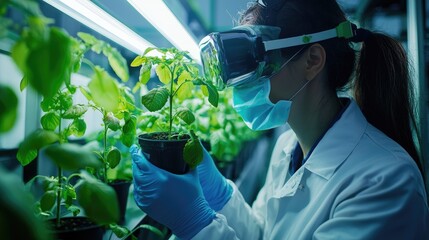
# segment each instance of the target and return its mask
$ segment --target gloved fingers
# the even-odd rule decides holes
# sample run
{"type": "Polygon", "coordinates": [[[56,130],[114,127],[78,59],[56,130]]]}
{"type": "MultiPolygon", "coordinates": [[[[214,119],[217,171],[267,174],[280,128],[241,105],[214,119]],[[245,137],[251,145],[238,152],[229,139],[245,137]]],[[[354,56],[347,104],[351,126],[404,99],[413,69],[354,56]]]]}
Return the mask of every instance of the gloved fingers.
{"type": "Polygon", "coordinates": [[[157,171],[153,169],[160,169],[154,165],[149,161],[148,160],[142,152],[140,148],[134,145],[130,148],[130,152],[132,157],[133,162],[132,160],[133,165],[142,171],[146,172],[155,171],[157,171]]]}
{"type": "Polygon", "coordinates": [[[137,152],[141,149],[135,144],[134,144],[130,147],[129,151],[131,155],[132,154],[139,153],[137,152]]]}
{"type": "Polygon", "coordinates": [[[149,171],[150,169],[150,164],[147,160],[143,155],[140,150],[136,153],[132,153],[132,163],[134,168],[134,166],[136,167],[142,171],[149,171]]]}

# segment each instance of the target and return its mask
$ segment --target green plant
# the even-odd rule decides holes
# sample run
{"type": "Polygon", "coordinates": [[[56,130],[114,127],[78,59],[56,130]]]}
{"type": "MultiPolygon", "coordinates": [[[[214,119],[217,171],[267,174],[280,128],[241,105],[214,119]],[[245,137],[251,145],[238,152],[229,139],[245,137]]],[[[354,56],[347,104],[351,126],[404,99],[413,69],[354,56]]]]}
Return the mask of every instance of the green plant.
{"type": "Polygon", "coordinates": [[[203,142],[210,143],[210,152],[217,162],[218,166],[222,167],[227,164],[233,162],[246,143],[259,137],[261,132],[254,131],[247,127],[247,126],[232,106],[232,90],[228,88],[219,93],[219,103],[217,108],[209,108],[204,102],[205,100],[203,95],[197,92],[192,94],[195,98],[183,100],[180,104],[188,108],[197,115],[196,120],[191,127],[200,137],[203,142]]]}
{"type": "Polygon", "coordinates": [[[70,79],[71,68],[69,67],[72,62],[72,41],[68,34],[59,28],[50,26],[53,21],[44,17],[39,8],[37,1],[11,0],[3,0],[0,4],[0,20],[6,24],[0,26],[0,31],[5,36],[10,36],[15,42],[12,48],[11,55],[17,66],[22,72],[25,75],[21,82],[21,89],[29,85],[39,93],[46,97],[51,97],[56,94],[64,83],[69,85],[70,79]],[[23,13],[24,19],[22,23],[16,23],[7,18],[3,14],[7,12],[9,6],[23,13]]]}
{"type": "Polygon", "coordinates": [[[18,99],[14,91],[10,88],[6,86],[0,85],[0,134],[8,131],[14,126],[17,116],[18,99]]]}
{"type": "Polygon", "coordinates": [[[53,177],[37,176],[29,182],[29,188],[36,179],[41,179],[44,187],[44,193],[36,205],[35,212],[42,216],[56,216],[56,224],[59,225],[61,216],[60,209],[63,204],[75,215],[80,211],[72,202],[77,199],[88,217],[101,224],[111,223],[117,220],[118,208],[113,199],[115,195],[113,189],[99,181],[86,172],[75,173],[68,177],[63,176],[63,169],[76,171],[87,167],[100,168],[100,163],[91,150],[67,142],[70,135],[82,136],[86,128],[85,122],[81,118],[87,108],[83,105],[73,104],[72,96],[76,91],[76,87],[71,84],[70,80],[72,71],[79,71],[80,59],[74,54],[79,46],[76,41],[60,28],[50,26],[51,20],[45,18],[40,11],[37,1],[8,0],[0,2],[0,9],[1,19],[8,19],[3,16],[10,6],[22,12],[24,16],[23,24],[13,24],[8,20],[5,28],[0,30],[0,32],[16,30],[17,36],[11,52],[11,56],[24,76],[21,82],[21,91],[29,85],[44,97],[40,107],[45,114],[41,119],[42,129],[37,130],[25,138],[20,145],[17,155],[18,160],[24,166],[33,161],[37,156],[40,149],[44,148],[45,154],[58,166],[58,175],[53,177]],[[102,199],[102,204],[92,205],[93,196],[102,199]],[[77,184],[71,184],[70,180],[77,176],[81,177],[77,184]],[[105,207],[103,203],[110,200],[109,209],[105,207]],[[63,121],[72,121],[64,128],[63,121]]]}
{"type": "MultiPolygon", "coordinates": [[[[78,105],[70,106],[65,110],[68,105],[54,104],[46,108],[41,108],[50,111],[42,117],[42,126],[46,129],[41,129],[37,130],[30,135],[21,143],[17,154],[17,158],[24,167],[36,158],[39,149],[44,148],[45,153],[58,167],[57,176],[51,177],[39,175],[32,179],[28,184],[30,190],[33,183],[36,179],[41,179],[44,192],[41,198],[36,204],[35,212],[39,215],[49,217],[55,215],[57,226],[60,225],[61,211],[62,204],[75,216],[81,211],[73,202],[78,199],[80,205],[84,209],[87,216],[99,224],[106,224],[116,222],[118,217],[118,207],[115,201],[116,197],[114,190],[101,182],[85,171],[74,173],[67,177],[63,175],[63,170],[68,170],[75,171],[89,167],[97,169],[101,167],[101,163],[93,153],[91,148],[69,143],[67,141],[67,136],[74,134],[78,135],[83,134],[82,129],[78,123],[85,123],[79,120],[82,115],[82,111],[78,105]],[[75,118],[66,128],[62,128],[62,119],[75,118]],[[72,184],[70,180],[75,177],[81,177],[76,184],[72,184]],[[99,204],[92,204],[92,198],[102,199],[99,204]]],[[[67,89],[65,92],[59,92],[59,97],[70,97],[67,89]]],[[[43,101],[41,105],[44,106],[47,101],[43,101]]]]}
{"type": "MultiPolygon", "coordinates": [[[[89,34],[81,32],[77,34],[82,41],[81,51],[78,55],[83,59],[83,63],[87,64],[92,69],[93,73],[91,80],[87,86],[79,86],[80,90],[88,100],[88,106],[101,113],[103,124],[103,129],[100,133],[102,146],[100,151],[96,151],[104,166],[96,175],[105,182],[109,182],[108,170],[114,169],[120,164],[123,151],[120,151],[116,146],[116,141],[107,140],[116,138],[109,138],[109,132],[119,132],[122,144],[129,148],[134,143],[136,134],[136,117],[135,115],[138,110],[135,106],[134,97],[128,87],[119,83],[105,70],[99,66],[96,66],[88,60],[84,58],[84,54],[90,50],[107,57],[110,65],[120,79],[125,82],[129,79],[128,67],[124,58],[116,49],[109,44],[89,34]]],[[[121,164],[122,168],[126,164],[121,164]]]]}
{"type": "MultiPolygon", "coordinates": [[[[152,112],[144,115],[146,119],[140,127],[157,124],[162,132],[167,132],[165,137],[169,140],[176,139],[180,139],[180,134],[175,135],[174,132],[183,130],[183,123],[190,126],[195,120],[195,116],[189,109],[178,106],[176,99],[183,99],[192,98],[192,92],[196,86],[208,97],[208,101],[215,107],[218,103],[218,93],[215,87],[200,76],[198,66],[186,53],[175,48],[148,48],[142,56],[137,56],[131,64],[134,67],[141,67],[139,81],[135,86],[134,91],[138,90],[142,85],[146,85],[150,79],[151,70],[153,66],[161,84],[161,85],[152,89],[141,97],[141,101],[145,108],[152,112]]],[[[190,138],[185,146],[183,156],[186,163],[192,168],[199,164],[202,159],[202,148],[198,138],[192,130],[189,130],[190,138]]]]}

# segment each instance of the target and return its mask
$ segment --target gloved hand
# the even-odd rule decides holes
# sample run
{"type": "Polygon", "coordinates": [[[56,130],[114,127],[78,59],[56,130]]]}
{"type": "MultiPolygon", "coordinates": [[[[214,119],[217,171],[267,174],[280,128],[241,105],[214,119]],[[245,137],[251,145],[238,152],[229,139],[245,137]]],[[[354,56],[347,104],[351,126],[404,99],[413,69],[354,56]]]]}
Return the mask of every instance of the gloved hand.
{"type": "Polygon", "coordinates": [[[215,217],[215,212],[210,207],[204,197],[201,187],[198,183],[198,172],[194,170],[186,174],[181,175],[173,174],[157,167],[147,161],[137,146],[132,146],[130,150],[133,162],[132,163],[134,187],[134,198],[138,206],[146,213],[155,220],[171,229],[174,234],[181,239],[190,239],[206,226],[210,224],[215,217]]]}
{"type": "Polygon", "coordinates": [[[203,190],[205,198],[213,210],[218,211],[222,209],[231,197],[233,188],[229,185],[224,176],[220,173],[215,165],[213,160],[209,153],[204,148],[203,155],[203,160],[201,164],[197,166],[197,169],[201,186],[203,190]]]}

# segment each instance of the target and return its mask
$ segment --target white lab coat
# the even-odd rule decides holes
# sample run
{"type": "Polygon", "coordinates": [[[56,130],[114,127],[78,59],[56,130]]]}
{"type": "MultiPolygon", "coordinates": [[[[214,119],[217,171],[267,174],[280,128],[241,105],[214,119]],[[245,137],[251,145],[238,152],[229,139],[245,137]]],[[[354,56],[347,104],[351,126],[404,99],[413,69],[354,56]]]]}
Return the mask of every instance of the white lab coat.
{"type": "Polygon", "coordinates": [[[288,172],[291,154],[297,142],[295,134],[289,131],[280,136],[273,151],[266,181],[252,207],[246,203],[235,185],[231,182],[234,190],[231,198],[212,223],[200,231],[193,239],[211,239],[289,239],[293,240],[308,239],[408,239],[429,239],[429,215],[426,195],[422,178],[417,166],[406,152],[395,142],[368,123],[355,102],[352,99],[350,104],[341,117],[326,133],[302,167],[291,176],[288,172]]]}

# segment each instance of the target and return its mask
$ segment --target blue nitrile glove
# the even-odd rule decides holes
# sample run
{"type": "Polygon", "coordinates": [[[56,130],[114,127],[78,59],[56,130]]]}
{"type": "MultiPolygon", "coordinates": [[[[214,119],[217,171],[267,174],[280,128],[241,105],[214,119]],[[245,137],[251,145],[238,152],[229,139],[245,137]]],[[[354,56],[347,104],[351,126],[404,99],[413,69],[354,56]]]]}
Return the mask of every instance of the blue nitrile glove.
{"type": "Polygon", "coordinates": [[[133,146],[129,149],[132,155],[133,165],[132,165],[134,181],[134,198],[138,206],[146,213],[155,220],[169,228],[175,235],[181,239],[190,239],[202,229],[211,223],[215,217],[215,213],[204,198],[201,187],[198,183],[198,172],[194,170],[186,174],[181,175],[173,174],[157,167],[147,161],[137,146],[133,146]]]}
{"type": "Polygon", "coordinates": [[[203,190],[205,198],[213,210],[218,211],[222,209],[231,197],[233,189],[231,185],[227,182],[225,177],[220,173],[215,165],[213,160],[209,153],[204,148],[203,160],[201,164],[197,168],[201,186],[203,190]]]}

